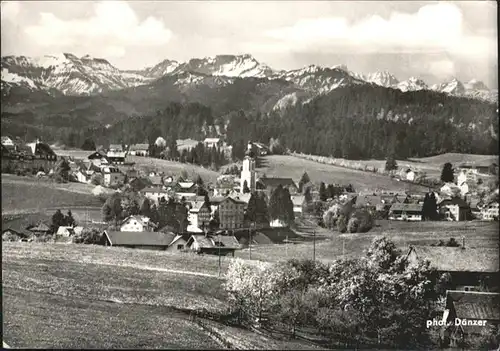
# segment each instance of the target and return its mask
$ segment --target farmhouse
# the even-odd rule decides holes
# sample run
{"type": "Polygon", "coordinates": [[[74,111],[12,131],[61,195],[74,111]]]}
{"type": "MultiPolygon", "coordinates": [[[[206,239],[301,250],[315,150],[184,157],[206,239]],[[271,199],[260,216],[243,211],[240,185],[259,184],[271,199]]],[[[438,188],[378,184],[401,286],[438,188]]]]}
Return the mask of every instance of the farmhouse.
{"type": "Polygon", "coordinates": [[[128,152],[124,151],[122,146],[117,144],[111,144],[108,151],[106,155],[110,163],[121,164],[125,163],[125,161],[127,153],[128,152]]]}
{"type": "Polygon", "coordinates": [[[171,235],[173,234],[174,236],[169,245],[167,249],[167,251],[180,251],[185,250],[189,247],[187,247],[187,243],[191,235],[189,234],[184,234],[176,235],[170,232],[171,233],[166,235],[171,235]]]}
{"type": "Polygon", "coordinates": [[[498,249],[494,248],[467,248],[463,247],[411,246],[407,253],[406,258],[411,265],[416,264],[417,259],[428,260],[432,266],[440,273],[447,273],[451,275],[451,280],[450,284],[453,289],[460,290],[475,290],[482,284],[487,286],[493,290],[498,289],[499,275],[499,266],[498,249]]]}
{"type": "Polygon", "coordinates": [[[8,146],[14,146],[14,142],[13,141],[10,137],[6,136],[1,136],[1,145],[8,146]]]}
{"type": "Polygon", "coordinates": [[[32,241],[33,233],[28,230],[18,227],[20,228],[9,227],[9,228],[2,230],[2,240],[5,241],[32,241]]]}
{"type": "Polygon", "coordinates": [[[155,250],[166,250],[170,243],[171,236],[161,232],[136,232],[114,231],[106,231],[104,233],[101,244],[108,246],[114,246],[132,248],[155,250]]]}
{"type": "Polygon", "coordinates": [[[305,198],[305,196],[301,195],[294,195],[290,197],[293,204],[293,209],[295,216],[300,216],[302,213],[302,206],[304,202],[305,198]]]}
{"type": "Polygon", "coordinates": [[[58,160],[57,159],[57,157],[55,153],[48,144],[44,143],[42,143],[38,138],[34,143],[26,144],[31,148],[31,152],[34,157],[38,159],[44,159],[54,161],[58,160]]]}
{"type": "Polygon", "coordinates": [[[83,227],[62,226],[60,226],[57,231],[56,235],[61,236],[68,237],[72,235],[79,234],[83,231],[83,227]]]}
{"type": "Polygon", "coordinates": [[[191,194],[196,193],[196,184],[193,182],[178,182],[176,188],[176,192],[181,193],[187,193],[191,194]]]}
{"type": "Polygon", "coordinates": [[[188,241],[187,245],[191,250],[201,254],[205,253],[210,254],[225,256],[231,254],[234,258],[234,251],[240,248],[240,244],[234,236],[222,235],[192,235],[188,241]]]}
{"type": "Polygon", "coordinates": [[[149,218],[144,216],[129,216],[123,220],[120,227],[120,231],[129,232],[140,232],[153,231],[156,226],[155,224],[151,222],[149,218]]]}
{"type": "Polygon", "coordinates": [[[399,203],[395,203],[390,207],[389,214],[389,219],[392,220],[417,221],[422,221],[422,214],[423,204],[399,203]]]}
{"type": "Polygon", "coordinates": [[[109,187],[110,186],[115,186],[123,184],[125,180],[125,176],[117,167],[109,166],[104,166],[106,167],[102,167],[103,178],[103,182],[105,186],[109,187]]]}
{"type": "Polygon", "coordinates": [[[134,144],[129,147],[129,153],[130,155],[139,156],[148,156],[149,154],[149,144],[144,144],[134,144]]]}
{"type": "Polygon", "coordinates": [[[50,226],[43,222],[39,222],[36,226],[28,226],[27,229],[28,230],[34,234],[37,235],[43,235],[48,234],[51,230],[50,226]]]}
{"type": "Polygon", "coordinates": [[[168,194],[167,190],[165,190],[159,187],[148,187],[146,188],[145,188],[140,191],[144,196],[150,200],[154,201],[157,205],[158,204],[160,199],[163,197],[167,198],[168,194]]]}
{"type": "Polygon", "coordinates": [[[105,165],[109,165],[111,163],[106,154],[101,151],[96,151],[94,152],[88,156],[88,161],[89,159],[92,163],[93,164],[97,166],[105,165]]]}
{"type": "Polygon", "coordinates": [[[494,201],[484,207],[481,211],[481,216],[483,220],[487,220],[489,221],[494,220],[498,220],[499,216],[499,203],[496,201],[494,201]]]}
{"type": "Polygon", "coordinates": [[[222,146],[222,140],[221,142],[220,138],[206,138],[203,142],[204,146],[209,148],[216,147],[216,148],[222,146]]]}
{"type": "Polygon", "coordinates": [[[466,220],[470,218],[470,207],[465,201],[457,197],[450,199],[443,199],[437,204],[439,209],[440,214],[444,216],[446,220],[451,221],[462,221],[466,220]]]}
{"type": "Polygon", "coordinates": [[[487,325],[495,326],[500,324],[500,294],[489,292],[480,292],[447,290],[446,295],[446,307],[443,316],[443,320],[450,324],[444,333],[445,346],[454,347],[459,346],[468,336],[480,336],[487,325]],[[456,318],[463,320],[468,320],[470,323],[456,325],[456,318]]]}

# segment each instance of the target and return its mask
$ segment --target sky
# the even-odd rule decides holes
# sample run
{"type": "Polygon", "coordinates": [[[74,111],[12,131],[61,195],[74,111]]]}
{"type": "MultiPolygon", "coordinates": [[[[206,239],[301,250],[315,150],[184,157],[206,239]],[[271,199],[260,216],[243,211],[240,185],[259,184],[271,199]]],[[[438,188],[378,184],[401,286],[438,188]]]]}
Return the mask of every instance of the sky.
{"type": "Polygon", "coordinates": [[[483,81],[491,88],[498,88],[497,14],[496,1],[436,1],[432,2],[406,1],[185,1],[33,1],[25,2],[1,1],[1,55],[39,56],[67,52],[80,57],[88,54],[94,57],[104,58],[120,69],[140,69],[152,66],[166,59],[181,61],[223,54],[250,54],[259,61],[275,69],[294,69],[314,64],[328,67],[344,63],[352,71],[364,73],[387,70],[401,80],[416,76],[431,84],[456,77],[464,82],[474,78],[483,81]]]}

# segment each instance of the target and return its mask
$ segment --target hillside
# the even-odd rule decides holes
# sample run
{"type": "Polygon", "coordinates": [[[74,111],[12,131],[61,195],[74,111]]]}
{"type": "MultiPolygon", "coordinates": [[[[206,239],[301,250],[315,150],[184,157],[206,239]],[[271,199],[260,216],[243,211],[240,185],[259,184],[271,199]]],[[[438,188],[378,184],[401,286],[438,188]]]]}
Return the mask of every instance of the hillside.
{"type": "MultiPolygon", "coordinates": [[[[3,321],[3,341],[14,348],[131,348],[216,349],[234,348],[249,349],[306,349],[312,346],[298,340],[283,341],[268,338],[240,328],[235,328],[199,317],[196,322],[191,319],[191,313],[205,308],[212,313],[227,313],[227,303],[221,279],[217,277],[218,267],[218,258],[195,255],[83,245],[4,243],[2,247],[3,321]],[[203,326],[209,323],[212,329],[217,329],[222,338],[217,339],[203,326]]],[[[222,262],[224,274],[231,259],[223,257],[222,262]]]]}
{"type": "MultiPolygon", "coordinates": [[[[313,183],[318,183],[322,181],[326,183],[337,183],[343,185],[352,184],[356,192],[362,191],[367,189],[372,190],[377,189],[395,191],[403,191],[408,190],[409,185],[389,178],[390,177],[372,173],[368,174],[362,171],[348,169],[330,165],[320,164],[313,161],[306,160],[286,155],[274,155],[265,157],[261,160],[262,166],[256,170],[260,174],[264,174],[269,177],[291,177],[297,184],[303,173],[307,172],[310,178],[313,183]]],[[[425,191],[428,188],[412,185],[412,189],[425,191]]]]}

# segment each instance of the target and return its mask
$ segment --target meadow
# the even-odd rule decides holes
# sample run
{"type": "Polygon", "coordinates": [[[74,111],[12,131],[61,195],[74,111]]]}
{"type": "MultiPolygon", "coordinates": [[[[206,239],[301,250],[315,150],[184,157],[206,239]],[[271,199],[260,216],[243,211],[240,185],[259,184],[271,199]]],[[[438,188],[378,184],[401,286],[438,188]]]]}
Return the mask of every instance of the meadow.
{"type": "MultiPolygon", "coordinates": [[[[456,167],[463,163],[475,164],[488,166],[493,163],[499,164],[498,156],[494,155],[479,155],[455,153],[446,153],[444,154],[421,158],[410,158],[406,160],[396,160],[399,169],[405,169],[409,168],[414,170],[418,170],[426,173],[428,178],[439,179],[444,164],[450,162],[455,167],[456,167]]],[[[333,158],[334,162],[339,165],[344,164],[354,168],[361,166],[374,167],[382,171],[385,167],[386,160],[377,160],[373,159],[367,160],[351,160],[340,158],[333,158]]]]}
{"type": "MultiPolygon", "coordinates": [[[[234,348],[256,349],[260,348],[287,349],[312,348],[307,344],[297,340],[273,340],[250,331],[228,326],[200,318],[201,326],[191,320],[189,311],[204,309],[216,312],[227,312],[226,295],[222,286],[223,279],[218,277],[218,258],[205,256],[83,245],[4,243],[2,248],[3,312],[3,339],[13,348],[135,348],[214,349],[226,348],[229,343],[234,348]],[[220,338],[212,338],[214,329],[220,338]],[[210,330],[206,329],[203,325],[210,325],[210,330]]],[[[223,258],[223,271],[227,269],[230,258],[223,258]]]]}
{"type": "Polygon", "coordinates": [[[271,155],[262,158],[261,165],[257,170],[260,174],[264,174],[268,177],[290,177],[297,183],[304,172],[307,172],[312,182],[317,183],[322,181],[326,183],[337,183],[343,185],[352,184],[356,192],[368,190],[372,191],[376,189],[394,191],[407,191],[411,185],[413,190],[427,190],[426,187],[399,182],[395,180],[383,175],[345,168],[338,166],[329,165],[303,159],[289,155],[271,155]]]}
{"type": "MultiPolygon", "coordinates": [[[[331,231],[327,235],[325,230],[320,231],[315,244],[310,239],[303,243],[272,245],[263,245],[252,247],[251,259],[276,262],[293,258],[300,259],[312,259],[314,254],[317,259],[326,262],[330,262],[343,257],[359,257],[370,245],[374,238],[384,236],[393,241],[398,247],[404,251],[408,249],[410,245],[426,245],[437,244],[440,240],[447,241],[451,238],[455,238],[461,245],[464,237],[466,247],[475,247],[498,248],[498,233],[499,227],[498,222],[422,222],[417,224],[408,222],[390,221],[377,221],[376,226],[368,233],[342,234],[337,231],[331,231]]],[[[247,260],[250,256],[249,249],[237,251],[236,256],[247,260]]]]}
{"type": "Polygon", "coordinates": [[[28,177],[24,177],[2,174],[2,182],[1,186],[2,196],[2,215],[20,213],[40,212],[46,209],[80,206],[91,207],[98,207],[102,206],[101,201],[89,192],[94,187],[83,184],[76,183],[58,184],[42,179],[28,177]]]}

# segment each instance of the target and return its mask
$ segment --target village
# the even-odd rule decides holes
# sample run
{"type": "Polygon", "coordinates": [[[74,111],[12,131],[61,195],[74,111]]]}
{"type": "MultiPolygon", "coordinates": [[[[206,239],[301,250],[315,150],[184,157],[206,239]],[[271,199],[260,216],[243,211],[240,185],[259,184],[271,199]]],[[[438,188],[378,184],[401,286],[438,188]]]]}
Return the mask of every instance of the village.
{"type": "MultiPolygon", "coordinates": [[[[471,226],[476,222],[498,221],[498,182],[493,189],[478,179],[490,177],[490,165],[460,165],[453,172],[453,179],[425,192],[412,191],[356,191],[351,184],[312,184],[306,170],[301,179],[269,177],[256,171],[259,159],[271,153],[265,144],[250,142],[238,171],[220,175],[215,183],[206,183],[200,176],[190,177],[186,174],[171,174],[156,170],[141,169],[128,160],[130,156],[149,158],[149,144],[126,145],[111,144],[109,148],[89,152],[85,159],[80,159],[57,156],[50,146],[38,140],[28,145],[15,138],[2,137],[2,172],[9,173],[13,164],[22,164],[28,176],[62,182],[76,182],[95,186],[93,194],[103,200],[102,220],[76,224],[69,208],[67,216],[58,210],[52,217],[52,222],[42,221],[23,227],[14,225],[1,228],[4,241],[32,242],[44,238],[58,238],[69,242],[138,249],[193,253],[234,257],[236,251],[249,250],[250,258],[252,249],[263,243],[284,244],[299,231],[300,225],[306,222],[330,232],[351,233],[369,232],[377,220],[412,223],[415,227],[426,221],[464,222],[471,226]]],[[[433,246],[411,245],[405,256],[409,263],[421,258],[429,260],[438,271],[451,277],[443,318],[472,318],[459,308],[462,297],[469,296],[472,304],[488,304],[490,296],[478,291],[498,291],[497,249],[469,248],[465,240],[459,239],[433,246]]],[[[403,167],[399,173],[391,172],[390,176],[412,183],[416,172],[403,167]]],[[[222,145],[218,138],[207,138],[204,143],[211,146],[222,145]]],[[[466,327],[457,331],[463,334],[469,332],[466,327]]]]}

